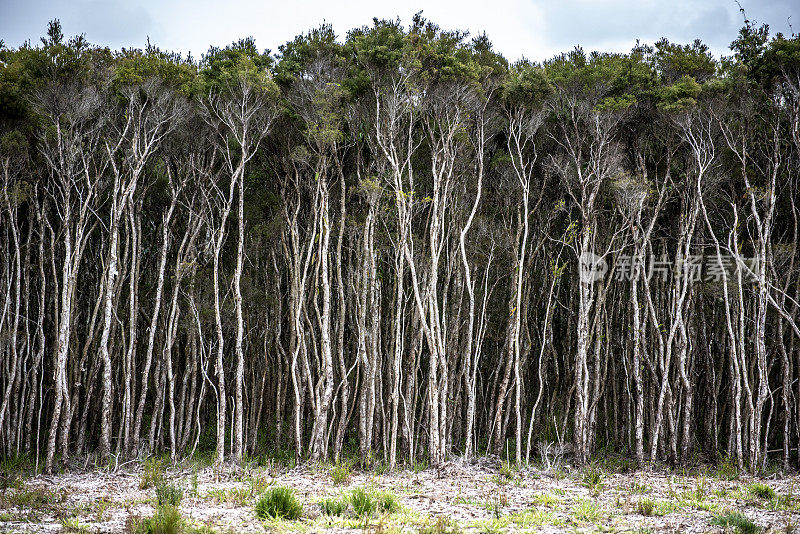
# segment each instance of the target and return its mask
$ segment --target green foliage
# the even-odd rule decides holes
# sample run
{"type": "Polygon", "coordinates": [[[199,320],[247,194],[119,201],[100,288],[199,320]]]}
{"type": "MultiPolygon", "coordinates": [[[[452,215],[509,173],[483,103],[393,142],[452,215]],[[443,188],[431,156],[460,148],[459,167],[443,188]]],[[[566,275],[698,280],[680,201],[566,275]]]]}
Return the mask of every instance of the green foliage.
{"type": "Polygon", "coordinates": [[[377,504],[371,493],[363,488],[359,487],[352,490],[349,495],[349,501],[356,515],[360,517],[367,517],[372,515],[376,508],[377,504]]]}
{"type": "Polygon", "coordinates": [[[213,47],[204,55],[200,65],[199,91],[204,95],[211,93],[242,98],[242,89],[246,87],[261,98],[276,98],[279,89],[273,80],[271,68],[272,60],[268,51],[260,53],[256,47],[254,39],[246,38],[235,42],[223,49],[213,47]]]}
{"type": "Polygon", "coordinates": [[[679,111],[691,108],[697,104],[697,99],[700,94],[702,89],[700,85],[693,77],[688,76],[684,76],[673,84],[662,88],[660,94],[659,107],[666,111],[679,111]]]}
{"type": "Polygon", "coordinates": [[[740,476],[740,470],[734,462],[734,459],[726,456],[717,463],[712,472],[712,476],[718,479],[730,481],[738,479],[740,476]]]}
{"type": "Polygon", "coordinates": [[[645,516],[651,516],[655,514],[656,508],[656,504],[653,500],[648,498],[644,498],[639,500],[636,505],[636,513],[645,516]]]}
{"type": "Polygon", "coordinates": [[[376,508],[382,513],[387,513],[389,514],[398,512],[401,508],[398,500],[396,496],[393,492],[387,490],[376,493],[376,508]]]}
{"type": "Polygon", "coordinates": [[[183,519],[180,512],[175,506],[157,506],[154,516],[147,518],[136,518],[128,523],[126,530],[134,534],[182,534],[186,531],[183,519]]]}
{"type": "Polygon", "coordinates": [[[504,98],[509,106],[522,106],[535,108],[542,107],[546,98],[552,93],[553,88],[548,79],[544,70],[541,66],[533,64],[526,60],[522,60],[512,66],[504,86],[504,98]]]}
{"type": "Polygon", "coordinates": [[[325,515],[332,516],[342,516],[346,512],[348,505],[347,501],[345,500],[333,498],[325,498],[320,504],[322,511],[325,515]]]}
{"type": "MultiPolygon", "coordinates": [[[[634,51],[631,55],[592,52],[588,55],[579,47],[570,52],[559,55],[544,63],[545,73],[557,96],[568,99],[578,96],[596,111],[616,111],[625,109],[637,101],[646,97],[654,83],[654,74],[651,68],[645,61],[641,52],[634,51]]],[[[558,111],[560,104],[556,102],[555,110],[558,111]]]]}
{"type": "Polygon", "coordinates": [[[655,52],[654,57],[656,70],[665,83],[671,84],[684,77],[693,78],[701,83],[713,76],[717,69],[717,64],[710,52],[708,46],[704,44],[698,39],[691,44],[683,45],[672,43],[666,39],[662,39],[655,43],[655,52]]]}
{"type": "Polygon", "coordinates": [[[573,509],[573,514],[579,521],[590,522],[597,522],[601,517],[601,511],[598,506],[594,501],[586,500],[581,502],[575,507],[573,509]]]}
{"type": "Polygon", "coordinates": [[[460,530],[457,523],[453,520],[444,516],[437,516],[435,520],[418,529],[418,534],[454,534],[460,532],[460,530]]]}
{"type": "Polygon", "coordinates": [[[762,483],[752,483],[748,488],[748,492],[754,496],[760,499],[774,499],[776,496],[776,492],[771,487],[766,484],[762,483]]]}
{"type": "Polygon", "coordinates": [[[159,483],[155,489],[157,505],[160,506],[168,505],[177,507],[179,505],[183,497],[184,492],[182,488],[172,483],[159,483]]]}
{"type": "Polygon", "coordinates": [[[259,498],[255,507],[255,514],[260,519],[280,519],[297,520],[302,514],[303,508],[295,496],[293,490],[282,486],[278,486],[272,488],[259,498]]]}
{"type": "Polygon", "coordinates": [[[120,91],[127,86],[134,86],[142,83],[149,79],[155,79],[187,96],[192,96],[198,89],[197,78],[197,67],[190,58],[184,58],[180,54],[163,51],[149,44],[144,50],[136,49],[124,49],[118,53],[115,58],[112,83],[115,90],[120,91]]]}
{"type": "Polygon", "coordinates": [[[751,520],[747,516],[740,512],[729,512],[724,514],[714,516],[710,521],[712,525],[720,526],[724,528],[730,527],[735,529],[736,532],[740,534],[756,534],[761,531],[761,528],[759,527],[751,520]]]}
{"type": "Polygon", "coordinates": [[[327,69],[334,69],[343,65],[345,59],[340,45],[337,41],[335,32],[330,24],[325,23],[303,34],[296,36],[294,40],[279,46],[279,60],[275,67],[275,77],[277,82],[281,87],[288,88],[295,82],[303,77],[303,74],[316,59],[322,57],[332,62],[327,65],[327,69]]]}
{"type": "Polygon", "coordinates": [[[499,475],[504,479],[509,480],[513,480],[516,476],[516,472],[513,466],[507,459],[501,462],[499,469],[499,475]]]}
{"type": "Polygon", "coordinates": [[[67,493],[63,490],[57,492],[47,488],[39,487],[33,488],[19,487],[16,490],[0,492],[0,506],[5,507],[14,507],[31,510],[48,511],[56,511],[60,505],[66,501],[67,493]]]}
{"type": "Polygon", "coordinates": [[[149,457],[143,462],[139,486],[140,489],[145,489],[156,486],[162,483],[164,479],[165,464],[162,458],[156,457],[149,457]]]}
{"type": "Polygon", "coordinates": [[[0,138],[0,157],[7,158],[16,158],[23,157],[28,154],[29,144],[23,133],[18,130],[13,130],[4,134],[0,138]]]}
{"type": "Polygon", "coordinates": [[[583,470],[582,479],[582,484],[586,487],[595,490],[600,488],[604,479],[604,474],[602,470],[596,466],[590,465],[583,470]]]}

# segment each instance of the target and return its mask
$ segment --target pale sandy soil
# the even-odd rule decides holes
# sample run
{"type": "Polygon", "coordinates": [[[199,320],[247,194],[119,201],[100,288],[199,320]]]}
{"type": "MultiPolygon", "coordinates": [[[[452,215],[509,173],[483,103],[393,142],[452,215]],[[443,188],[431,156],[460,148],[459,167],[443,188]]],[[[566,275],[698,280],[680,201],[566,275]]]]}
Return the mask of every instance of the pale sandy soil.
{"type": "MultiPolygon", "coordinates": [[[[603,474],[601,485],[589,489],[584,471],[567,469],[546,472],[533,469],[513,472],[510,479],[500,474],[494,462],[486,460],[468,466],[455,461],[437,470],[407,471],[381,475],[354,472],[346,484],[334,485],[327,466],[306,466],[288,470],[279,467],[232,469],[216,476],[212,468],[168,467],[165,478],[186,490],[180,508],[187,525],[211,527],[215,532],[322,531],[485,532],[508,531],[571,532],[710,532],[724,530],[710,523],[715,516],[733,511],[742,512],[766,532],[796,532],[800,523],[800,476],[773,477],[758,480],[744,476],[729,481],[710,474],[697,476],[665,471],[639,471],[628,474],[603,474]],[[402,507],[399,512],[358,519],[350,511],[341,518],[323,515],[318,503],[325,497],[345,497],[356,487],[393,492],[402,507]],[[275,484],[292,488],[303,505],[303,516],[297,521],[259,521],[252,508],[258,496],[245,493],[251,487],[261,488],[275,484]],[[755,481],[772,487],[778,499],[758,498],[750,488],[755,481]],[[641,515],[642,503],[653,503],[652,516],[641,515]],[[236,489],[244,496],[237,501],[231,496],[236,489]]],[[[55,476],[34,476],[0,492],[0,532],[124,532],[130,517],[150,517],[154,511],[154,488],[140,489],[141,467],[131,465],[114,473],[107,471],[72,472],[55,476]],[[56,496],[54,503],[31,507],[14,506],[14,493],[40,490],[56,496]]]]}

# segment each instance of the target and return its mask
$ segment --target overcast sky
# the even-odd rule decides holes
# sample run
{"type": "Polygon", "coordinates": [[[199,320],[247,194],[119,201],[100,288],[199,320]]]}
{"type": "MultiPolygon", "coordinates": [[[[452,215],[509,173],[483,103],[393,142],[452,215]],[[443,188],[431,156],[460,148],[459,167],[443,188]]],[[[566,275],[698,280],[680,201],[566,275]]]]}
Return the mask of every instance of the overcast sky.
{"type": "MultiPolygon", "coordinates": [[[[523,56],[540,61],[579,44],[588,50],[628,51],[637,38],[650,44],[662,36],[683,43],[700,37],[717,55],[725,53],[743,21],[735,0],[427,0],[383,1],[356,0],[348,2],[317,0],[275,2],[251,0],[147,0],[140,2],[113,0],[0,0],[0,38],[9,46],[18,46],[28,39],[35,42],[44,34],[47,22],[54,18],[60,19],[67,36],[84,33],[91,42],[116,48],[145,46],[147,37],[161,48],[200,56],[211,45],[225,45],[241,37],[254,36],[259,47],[276,51],[279,45],[323,22],[331,23],[341,38],[351,28],[370,24],[373,17],[400,18],[406,25],[417,10],[445,28],[468,30],[473,34],[486,32],[498,51],[512,61],[523,56]]],[[[741,0],[749,18],[760,23],[768,23],[774,32],[790,33],[790,24],[800,30],[800,0],[741,0]]]]}

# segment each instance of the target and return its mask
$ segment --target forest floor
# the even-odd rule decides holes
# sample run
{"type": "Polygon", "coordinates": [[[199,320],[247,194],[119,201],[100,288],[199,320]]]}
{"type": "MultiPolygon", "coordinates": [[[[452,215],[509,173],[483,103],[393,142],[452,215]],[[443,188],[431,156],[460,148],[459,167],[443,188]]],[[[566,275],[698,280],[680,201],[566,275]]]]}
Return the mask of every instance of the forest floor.
{"type": "Polygon", "coordinates": [[[596,466],[580,469],[512,469],[485,458],[476,464],[451,462],[438,469],[405,470],[392,473],[361,472],[345,467],[319,466],[283,467],[278,464],[227,469],[216,473],[212,468],[182,463],[174,467],[159,463],[131,464],[116,470],[71,471],[53,476],[6,477],[0,490],[0,532],[131,532],[147,530],[147,520],[156,513],[156,487],[179,487],[177,521],[161,529],[166,532],[316,532],[323,531],[484,532],[517,531],[568,532],[610,531],[633,532],[795,532],[800,526],[800,475],[753,478],[728,469],[682,471],[670,470],[639,470],[622,474],[596,466]],[[277,485],[291,488],[303,508],[299,519],[257,519],[255,502],[277,485]],[[362,487],[378,508],[370,514],[357,515],[353,496],[362,487]],[[324,499],[341,503],[339,515],[326,514],[322,505],[324,499]]]}

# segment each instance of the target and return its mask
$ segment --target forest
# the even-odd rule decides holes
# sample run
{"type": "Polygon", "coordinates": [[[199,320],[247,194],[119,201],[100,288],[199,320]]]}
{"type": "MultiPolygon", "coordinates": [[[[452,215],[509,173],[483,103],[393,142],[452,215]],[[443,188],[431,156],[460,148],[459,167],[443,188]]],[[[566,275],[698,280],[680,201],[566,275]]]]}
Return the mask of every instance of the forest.
{"type": "Polygon", "coordinates": [[[409,25],[382,19],[338,37],[328,24],[310,30],[272,52],[245,38],[194,59],[156,47],[116,50],[65,35],[55,19],[40,42],[0,47],[0,457],[26,457],[47,473],[90,455],[100,465],[161,453],[177,459],[208,453],[216,464],[272,455],[307,461],[382,463],[387,469],[495,454],[519,466],[555,450],[580,465],[611,450],[636,462],[684,465],[728,459],[741,469],[798,468],[800,460],[800,35],[785,36],[746,20],[726,56],[717,59],[702,42],[638,44],[628,53],[569,51],[542,62],[505,60],[486,36],[445,29],[417,14],[409,25]]]}

